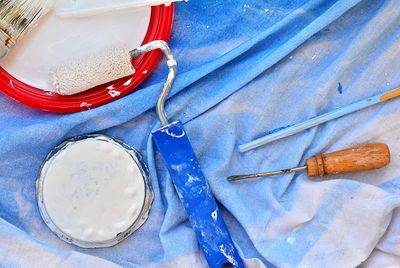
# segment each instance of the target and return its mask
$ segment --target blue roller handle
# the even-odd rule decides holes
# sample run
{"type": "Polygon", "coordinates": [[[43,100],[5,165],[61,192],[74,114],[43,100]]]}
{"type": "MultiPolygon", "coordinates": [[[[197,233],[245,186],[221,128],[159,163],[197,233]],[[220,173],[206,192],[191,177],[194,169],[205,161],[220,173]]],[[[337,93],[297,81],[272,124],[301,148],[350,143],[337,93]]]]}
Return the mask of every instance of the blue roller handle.
{"type": "Polygon", "coordinates": [[[225,225],[211,190],[202,172],[199,164],[192,147],[181,122],[177,121],[152,132],[153,137],[156,143],[160,153],[169,171],[176,189],[177,193],[185,208],[200,245],[210,267],[213,268],[221,268],[222,266],[230,263],[234,267],[244,267],[225,225]]]}

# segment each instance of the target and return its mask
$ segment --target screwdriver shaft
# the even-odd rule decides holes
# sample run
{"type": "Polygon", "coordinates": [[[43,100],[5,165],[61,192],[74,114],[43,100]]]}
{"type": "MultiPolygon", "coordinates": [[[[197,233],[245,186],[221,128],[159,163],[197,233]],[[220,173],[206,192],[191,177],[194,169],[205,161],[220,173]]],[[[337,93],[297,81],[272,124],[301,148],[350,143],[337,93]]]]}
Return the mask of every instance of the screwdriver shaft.
{"type": "Polygon", "coordinates": [[[283,174],[295,172],[305,170],[308,168],[305,166],[301,166],[303,167],[299,167],[288,169],[287,169],[276,171],[261,173],[253,174],[241,175],[237,175],[229,176],[227,180],[234,181],[246,179],[254,178],[265,177],[270,176],[283,174]]]}

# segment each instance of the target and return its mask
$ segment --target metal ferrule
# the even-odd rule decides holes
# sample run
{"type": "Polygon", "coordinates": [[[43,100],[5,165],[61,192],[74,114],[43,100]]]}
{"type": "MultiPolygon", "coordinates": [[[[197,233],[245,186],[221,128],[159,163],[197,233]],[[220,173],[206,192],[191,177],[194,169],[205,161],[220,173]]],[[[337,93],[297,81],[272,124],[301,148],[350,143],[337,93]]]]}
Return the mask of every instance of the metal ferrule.
{"type": "Polygon", "coordinates": [[[165,111],[164,107],[167,96],[171,88],[176,76],[177,70],[177,65],[170,48],[166,42],[162,40],[156,40],[130,51],[130,56],[133,58],[140,55],[156,49],[161,49],[166,57],[169,70],[169,73],[163,87],[158,99],[156,107],[157,115],[163,127],[169,124],[165,111]]]}
{"type": "Polygon", "coordinates": [[[14,41],[7,33],[2,30],[0,30],[0,60],[7,54],[10,48],[14,46],[15,42],[14,41]]]}

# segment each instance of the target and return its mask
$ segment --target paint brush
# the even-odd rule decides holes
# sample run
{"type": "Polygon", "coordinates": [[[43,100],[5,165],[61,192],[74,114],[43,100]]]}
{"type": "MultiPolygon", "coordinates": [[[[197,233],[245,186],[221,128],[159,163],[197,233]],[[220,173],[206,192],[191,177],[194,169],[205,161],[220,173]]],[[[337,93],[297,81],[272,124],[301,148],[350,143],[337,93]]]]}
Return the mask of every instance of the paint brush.
{"type": "Polygon", "coordinates": [[[311,119],[295,125],[289,126],[278,131],[267,135],[257,139],[248,143],[243,144],[239,146],[239,152],[245,152],[254,149],[271,142],[279,139],[293,135],[307,129],[318,125],[331,120],[374,105],[394,98],[400,96],[400,87],[374,96],[369,98],[338,109],[334,111],[315,117],[311,119]]]}
{"type": "Polygon", "coordinates": [[[7,53],[25,33],[35,26],[41,17],[53,6],[53,2],[50,0],[0,0],[0,61],[7,53]]]}

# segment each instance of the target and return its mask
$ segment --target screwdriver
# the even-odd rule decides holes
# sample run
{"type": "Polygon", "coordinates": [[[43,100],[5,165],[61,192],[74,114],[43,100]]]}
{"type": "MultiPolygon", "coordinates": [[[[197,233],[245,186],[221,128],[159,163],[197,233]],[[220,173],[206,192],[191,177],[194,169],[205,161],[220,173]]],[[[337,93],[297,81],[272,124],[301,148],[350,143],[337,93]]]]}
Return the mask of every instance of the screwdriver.
{"type": "Polygon", "coordinates": [[[264,177],[306,170],[309,176],[321,176],[331,174],[353,172],[378,169],[383,167],[390,163],[390,152],[388,146],[382,143],[369,143],[326,154],[319,154],[306,160],[306,164],[305,166],[271,172],[243,175],[237,175],[229,176],[227,180],[234,181],[245,179],[264,177]]]}

